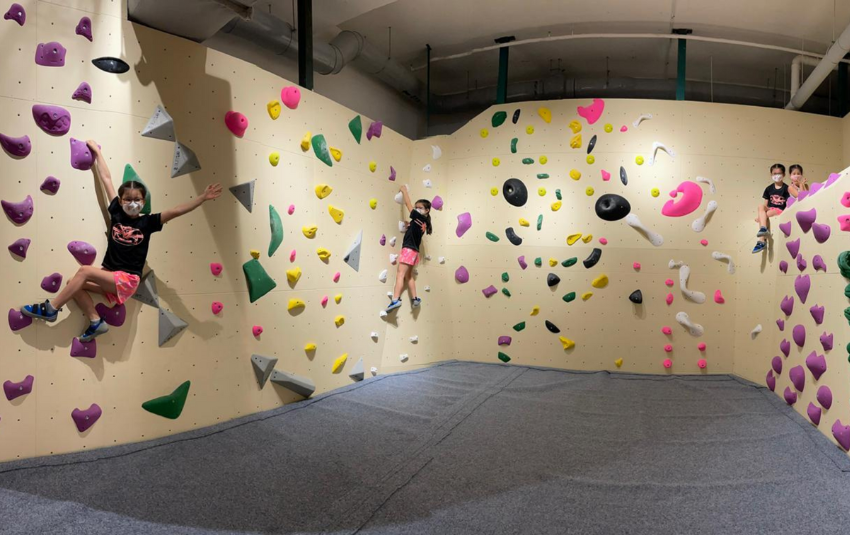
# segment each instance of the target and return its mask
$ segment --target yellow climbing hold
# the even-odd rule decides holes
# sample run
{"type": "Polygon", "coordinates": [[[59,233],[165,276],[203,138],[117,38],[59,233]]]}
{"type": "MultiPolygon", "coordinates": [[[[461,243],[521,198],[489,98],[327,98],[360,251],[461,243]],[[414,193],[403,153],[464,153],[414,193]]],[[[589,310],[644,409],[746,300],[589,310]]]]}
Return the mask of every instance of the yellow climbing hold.
{"type": "Polygon", "coordinates": [[[337,294],[334,296],[334,300],[336,304],[338,304],[340,303],[342,298],[342,294],[337,294]]]}
{"type": "Polygon", "coordinates": [[[543,187],[539,187],[538,190],[538,195],[541,196],[545,196],[546,194],[546,189],[543,187]]]}
{"type": "Polygon", "coordinates": [[[332,373],[336,373],[340,371],[346,363],[348,354],[346,353],[336,359],[335,360],[332,366],[332,373]]]}
{"type": "Polygon", "coordinates": [[[339,224],[342,222],[344,215],[344,211],[333,206],[329,204],[328,209],[330,214],[334,221],[339,224]]]}
{"type": "Polygon", "coordinates": [[[641,165],[644,163],[644,159],[642,156],[638,155],[635,159],[635,161],[637,165],[641,165]]]}
{"type": "Polygon", "coordinates": [[[540,155],[539,162],[541,164],[545,164],[549,161],[548,160],[547,156],[543,155],[541,157],[540,155]]]}
{"type": "Polygon", "coordinates": [[[607,133],[611,133],[613,130],[613,126],[609,123],[608,123],[604,125],[604,131],[607,133]]]}
{"type": "Polygon", "coordinates": [[[333,190],[333,188],[326,184],[320,184],[315,187],[315,194],[319,199],[323,199],[330,195],[333,190]]]}
{"type": "Polygon", "coordinates": [[[652,197],[658,197],[660,194],[660,190],[657,188],[652,188],[651,193],[652,197]]]}
{"type": "Polygon", "coordinates": [[[499,166],[500,164],[500,159],[498,158],[493,158],[492,161],[492,165],[495,166],[499,166]]]}
{"type": "Polygon", "coordinates": [[[484,138],[488,137],[489,133],[487,129],[485,128],[484,128],[480,130],[480,135],[483,139],[484,138]]]}
{"type": "Polygon", "coordinates": [[[581,177],[581,172],[575,169],[572,169],[569,174],[572,179],[575,180],[579,180],[581,177]]]}
{"type": "Polygon", "coordinates": [[[550,257],[549,262],[550,267],[553,267],[557,265],[558,263],[557,259],[551,258],[550,257]]]}
{"type": "Polygon", "coordinates": [[[540,309],[539,306],[535,305],[535,307],[534,305],[530,314],[531,316],[535,316],[539,314],[540,309]]]}
{"type": "Polygon", "coordinates": [[[581,238],[584,243],[589,243],[593,238],[592,234],[587,234],[589,235],[586,235],[581,238]]]}
{"type": "Polygon", "coordinates": [[[557,211],[561,208],[562,204],[562,201],[557,201],[553,203],[552,202],[551,209],[553,211],[557,211]]]}
{"type": "Polygon", "coordinates": [[[586,195],[588,196],[592,196],[595,192],[594,188],[592,187],[587,187],[585,191],[586,195]]]}
{"type": "Polygon", "coordinates": [[[591,154],[592,155],[587,155],[586,160],[587,163],[592,165],[593,164],[595,163],[595,157],[591,154]]]}
{"type": "Polygon", "coordinates": [[[370,161],[369,164],[369,168],[370,172],[375,172],[377,168],[377,165],[375,161],[370,161]]]}
{"type": "Polygon", "coordinates": [[[576,234],[572,234],[567,237],[567,241],[568,245],[572,246],[574,244],[582,237],[582,233],[574,233],[576,234]]]}
{"type": "Polygon", "coordinates": [[[583,301],[587,301],[593,294],[593,293],[589,291],[582,294],[581,297],[583,301]]]}
{"type": "Polygon", "coordinates": [[[281,111],[281,107],[280,102],[276,101],[277,100],[272,100],[267,103],[267,109],[268,113],[272,120],[276,120],[279,116],[281,111]]]}
{"type": "Polygon", "coordinates": [[[498,193],[499,191],[497,187],[492,187],[490,190],[491,195],[494,196],[498,195],[498,193]]]}
{"type": "Polygon", "coordinates": [[[569,127],[571,131],[575,134],[579,133],[582,130],[582,126],[580,122],[576,120],[574,120],[569,123],[569,127]]]}
{"type": "Polygon", "coordinates": [[[307,343],[304,347],[304,351],[307,352],[312,352],[316,351],[317,347],[318,346],[314,343],[307,343]]]}
{"type": "Polygon", "coordinates": [[[305,236],[306,237],[311,239],[315,237],[317,230],[317,226],[313,225],[315,226],[306,226],[302,227],[302,232],[305,236]]]}
{"type": "Polygon", "coordinates": [[[526,132],[529,136],[530,135],[534,133],[534,127],[530,125],[526,127],[526,132]]]}
{"type": "Polygon", "coordinates": [[[311,132],[308,131],[304,136],[301,141],[300,146],[302,150],[302,151],[306,151],[310,149],[311,139],[312,137],[311,132]]]}
{"type": "Polygon", "coordinates": [[[591,285],[595,288],[603,288],[607,286],[609,281],[607,275],[601,274],[592,281],[591,285]]]}
{"type": "Polygon", "coordinates": [[[328,250],[324,248],[318,248],[316,252],[319,257],[322,261],[326,261],[330,258],[331,254],[332,253],[328,250]]]}
{"type": "Polygon", "coordinates": [[[279,152],[274,151],[276,152],[272,152],[269,156],[269,161],[272,166],[277,166],[280,160],[280,156],[279,152]]]}
{"type": "Polygon", "coordinates": [[[302,272],[299,267],[295,267],[288,270],[287,269],[286,274],[288,282],[293,285],[301,278],[302,272]]]}
{"type": "Polygon", "coordinates": [[[563,349],[566,350],[573,348],[575,346],[575,342],[563,336],[560,336],[559,339],[563,346],[563,349]]]}
{"type": "Polygon", "coordinates": [[[342,157],[342,152],[340,149],[332,148],[334,147],[329,147],[330,152],[333,158],[336,162],[340,162],[342,157]]]}
{"type": "Polygon", "coordinates": [[[372,210],[376,209],[377,205],[377,199],[373,198],[369,200],[369,205],[372,210]]]}
{"type": "Polygon", "coordinates": [[[541,107],[537,109],[538,116],[539,115],[546,123],[550,123],[552,117],[551,110],[545,107],[541,107]]]}
{"type": "Polygon", "coordinates": [[[344,316],[340,315],[335,317],[334,322],[337,327],[339,327],[344,324],[345,320],[344,316]]]}
{"type": "Polygon", "coordinates": [[[519,225],[525,227],[531,226],[530,225],[529,221],[523,218],[520,218],[519,221],[519,225]]]}
{"type": "Polygon", "coordinates": [[[288,304],[287,308],[289,312],[296,308],[302,308],[306,306],[305,302],[303,300],[296,298],[291,298],[288,303],[288,304]]]}
{"type": "Polygon", "coordinates": [[[259,259],[260,255],[260,254],[259,250],[255,250],[253,249],[251,250],[250,251],[250,255],[255,259],[259,259]]]}
{"type": "Polygon", "coordinates": [[[581,148],[582,144],[582,139],[581,134],[577,134],[571,138],[570,142],[570,146],[571,148],[576,149],[581,148]]]}
{"type": "Polygon", "coordinates": [[[621,358],[619,358],[614,361],[614,362],[618,369],[619,368],[621,367],[623,363],[623,359],[621,358]]]}

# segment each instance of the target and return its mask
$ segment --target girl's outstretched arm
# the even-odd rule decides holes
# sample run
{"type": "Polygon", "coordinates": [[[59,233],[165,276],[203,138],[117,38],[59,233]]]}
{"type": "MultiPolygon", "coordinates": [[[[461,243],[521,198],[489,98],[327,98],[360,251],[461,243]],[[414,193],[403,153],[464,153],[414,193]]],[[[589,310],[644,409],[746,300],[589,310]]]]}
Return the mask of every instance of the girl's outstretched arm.
{"type": "Polygon", "coordinates": [[[183,215],[195,209],[206,201],[215,199],[220,196],[222,192],[222,188],[220,184],[216,183],[208,186],[202,194],[192,200],[162,212],[161,215],[161,222],[164,224],[175,218],[183,215]]]}
{"type": "Polygon", "coordinates": [[[402,193],[404,202],[406,206],[408,213],[412,212],[414,208],[409,195],[408,189],[406,185],[401,185],[400,190],[402,193]]]}
{"type": "Polygon", "coordinates": [[[117,195],[113,185],[110,171],[107,164],[97,143],[93,139],[86,142],[89,149],[96,159],[95,164],[91,168],[93,173],[102,185],[107,195],[107,204],[111,202],[117,195]]]}

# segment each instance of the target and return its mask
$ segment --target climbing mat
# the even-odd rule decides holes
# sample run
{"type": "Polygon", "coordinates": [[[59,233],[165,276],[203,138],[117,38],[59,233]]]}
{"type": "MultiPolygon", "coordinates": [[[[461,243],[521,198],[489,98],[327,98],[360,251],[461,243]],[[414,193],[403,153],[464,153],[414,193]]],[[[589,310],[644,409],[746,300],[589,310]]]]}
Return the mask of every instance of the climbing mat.
{"type": "Polygon", "coordinates": [[[842,533],[850,519],[849,459],[768,389],[730,376],[665,376],[578,372],[521,366],[450,361],[429,368],[371,378],[307,400],[212,427],[143,443],[0,465],[0,532],[13,533],[161,534],[230,532],[297,533],[652,533],[769,533],[793,529],[802,533],[842,533]]]}

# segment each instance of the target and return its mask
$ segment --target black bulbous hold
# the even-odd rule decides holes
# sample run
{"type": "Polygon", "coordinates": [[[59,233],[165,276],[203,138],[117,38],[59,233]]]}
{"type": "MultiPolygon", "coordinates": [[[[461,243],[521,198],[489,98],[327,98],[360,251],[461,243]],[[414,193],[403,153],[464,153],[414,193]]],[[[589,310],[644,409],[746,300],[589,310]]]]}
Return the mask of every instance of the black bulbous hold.
{"type": "Polygon", "coordinates": [[[526,204],[528,197],[528,192],[527,188],[523,182],[516,178],[511,178],[506,180],[503,186],[503,195],[508,203],[514,206],[520,207],[526,204]]]}
{"type": "Polygon", "coordinates": [[[641,290],[639,289],[632,292],[629,296],[629,300],[633,303],[638,304],[642,304],[643,299],[641,290]]]}
{"type": "Polygon", "coordinates": [[[625,217],[630,213],[631,207],[629,202],[622,196],[615,194],[606,194],[599,197],[595,204],[595,212],[598,217],[606,221],[616,221],[625,217]]]}

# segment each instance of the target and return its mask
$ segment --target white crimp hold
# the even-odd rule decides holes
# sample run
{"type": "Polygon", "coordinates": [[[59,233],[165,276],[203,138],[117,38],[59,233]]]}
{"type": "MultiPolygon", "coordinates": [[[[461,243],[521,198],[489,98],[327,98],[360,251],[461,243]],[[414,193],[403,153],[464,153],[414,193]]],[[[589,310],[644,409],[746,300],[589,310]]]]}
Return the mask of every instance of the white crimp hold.
{"type": "Polygon", "coordinates": [[[431,260],[431,256],[428,254],[426,254],[424,258],[429,261],[431,260]]]}
{"type": "Polygon", "coordinates": [[[704,183],[709,185],[710,191],[713,194],[717,193],[716,192],[716,188],[712,180],[709,178],[698,176],[697,175],[696,180],[699,183],[704,183]]]}
{"type": "Polygon", "coordinates": [[[379,278],[378,276],[380,282],[385,283],[387,280],[388,272],[389,271],[385,269],[379,274],[379,278]]]}
{"type": "Polygon", "coordinates": [[[387,314],[386,310],[380,310],[379,314],[380,315],[378,316],[382,318],[387,317],[388,314],[387,314]]]}
{"type": "Polygon", "coordinates": [[[653,114],[641,114],[633,123],[633,127],[637,127],[645,120],[649,120],[653,118],[653,114]]]}
{"type": "Polygon", "coordinates": [[[642,223],[636,214],[630,212],[625,219],[627,224],[642,233],[652,245],[658,247],[662,245],[664,241],[663,236],[651,230],[642,223]]]}
{"type": "Polygon", "coordinates": [[[408,354],[401,354],[399,357],[400,361],[402,362],[406,362],[408,359],[408,354]]]}
{"type": "Polygon", "coordinates": [[[418,343],[418,335],[413,335],[415,336],[411,336],[409,339],[410,342],[416,344],[414,343],[418,343]]]}
{"type": "Polygon", "coordinates": [[[395,195],[394,200],[395,202],[399,204],[403,204],[403,193],[400,191],[395,195]]]}
{"type": "Polygon", "coordinates": [[[675,158],[675,151],[667,147],[664,143],[656,141],[657,142],[653,142],[652,149],[652,155],[649,159],[648,164],[650,166],[654,165],[657,158],[657,153],[659,149],[667,153],[671,158],[675,158]]]}
{"type": "Polygon", "coordinates": [[[394,236],[390,238],[389,243],[391,247],[395,247],[397,241],[397,237],[395,236],[394,236]]]}
{"type": "Polygon", "coordinates": [[[734,274],[736,270],[735,265],[730,255],[726,254],[716,251],[712,252],[712,258],[718,261],[724,261],[728,262],[727,271],[730,274],[734,274]]]}
{"type": "Polygon", "coordinates": [[[427,164],[422,168],[423,172],[429,173],[432,169],[432,168],[431,164],[427,164]]]}
{"type": "Polygon", "coordinates": [[[702,232],[705,228],[707,224],[707,221],[713,212],[717,210],[718,206],[717,201],[711,200],[706,206],[703,216],[695,220],[694,221],[691,226],[695,232],[702,232]]]}
{"type": "Polygon", "coordinates": [[[430,286],[425,286],[424,290],[427,292],[430,292],[431,288],[430,286]]]}
{"type": "Polygon", "coordinates": [[[432,158],[435,160],[439,159],[442,155],[442,151],[440,147],[436,145],[431,145],[432,151],[432,158]]]}
{"type": "Polygon", "coordinates": [[[422,181],[425,188],[432,188],[432,183],[430,179],[426,179],[422,181]]]}
{"type": "Polygon", "coordinates": [[[376,376],[378,371],[377,367],[372,367],[371,366],[370,371],[374,377],[375,374],[376,376]]]}
{"type": "Polygon", "coordinates": [[[750,334],[752,339],[754,340],[762,330],[763,329],[761,324],[757,324],[753,329],[750,334]]]}
{"type": "Polygon", "coordinates": [[[399,221],[398,228],[399,228],[399,232],[404,232],[406,229],[406,223],[403,221],[399,221]]]}
{"type": "Polygon", "coordinates": [[[696,337],[702,336],[704,333],[704,328],[699,324],[692,322],[689,317],[687,313],[683,312],[676,313],[676,321],[688,330],[689,334],[696,337]]]}
{"type": "Polygon", "coordinates": [[[394,265],[397,263],[398,257],[400,255],[392,253],[390,254],[389,255],[389,259],[391,264],[394,265]]]}
{"type": "Polygon", "coordinates": [[[438,259],[439,264],[445,264],[446,258],[443,256],[439,256],[438,259]]]}
{"type": "Polygon", "coordinates": [[[374,331],[370,333],[370,337],[374,339],[376,339],[379,337],[379,333],[374,331]]]}

